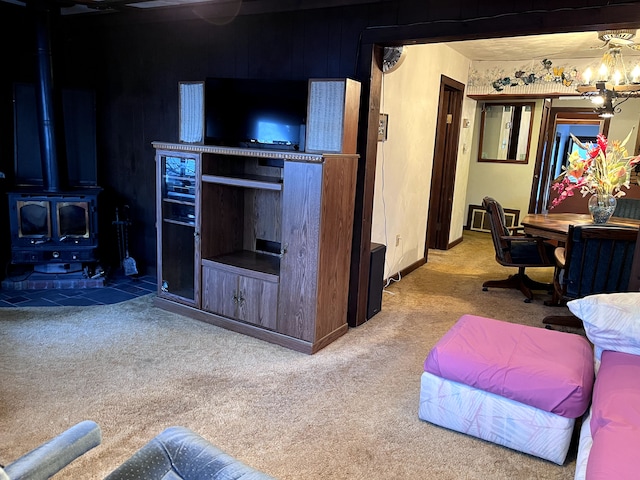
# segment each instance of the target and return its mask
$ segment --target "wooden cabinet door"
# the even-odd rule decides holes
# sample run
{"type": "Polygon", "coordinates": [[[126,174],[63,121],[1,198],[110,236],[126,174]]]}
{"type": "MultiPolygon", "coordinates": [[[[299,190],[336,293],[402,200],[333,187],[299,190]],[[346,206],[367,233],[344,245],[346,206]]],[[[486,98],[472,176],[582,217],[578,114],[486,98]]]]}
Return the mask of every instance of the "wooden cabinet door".
{"type": "Polygon", "coordinates": [[[209,267],[203,267],[203,285],[202,308],[207,311],[231,318],[236,318],[237,314],[237,294],[238,276],[233,274],[209,267]]]}
{"type": "Polygon", "coordinates": [[[307,341],[314,341],[317,300],[317,281],[319,250],[319,237],[323,165],[319,163],[311,163],[287,161],[284,167],[284,174],[282,224],[282,244],[284,252],[281,261],[280,275],[279,314],[277,332],[307,341]]]}
{"type": "Polygon", "coordinates": [[[248,277],[242,276],[238,276],[238,306],[237,319],[268,328],[274,330],[277,324],[277,312],[278,284],[248,277]]]}
{"type": "Polygon", "coordinates": [[[277,318],[278,283],[263,280],[228,272],[208,266],[203,266],[203,289],[202,308],[207,311],[230,318],[262,326],[272,330],[276,328],[277,318]]]}
{"type": "Polygon", "coordinates": [[[156,154],[157,171],[156,176],[156,211],[158,274],[158,296],[200,308],[200,255],[199,216],[200,190],[199,183],[201,162],[199,154],[158,150],[156,154]]]}

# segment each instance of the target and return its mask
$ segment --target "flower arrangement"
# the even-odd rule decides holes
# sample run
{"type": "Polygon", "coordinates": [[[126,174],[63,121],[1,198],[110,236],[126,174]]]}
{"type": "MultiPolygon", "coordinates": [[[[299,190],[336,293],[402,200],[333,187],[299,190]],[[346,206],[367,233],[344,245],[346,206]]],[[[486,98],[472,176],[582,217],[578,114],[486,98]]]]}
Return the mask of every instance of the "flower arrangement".
{"type": "Polygon", "coordinates": [[[598,135],[596,144],[583,144],[571,133],[571,137],[576,144],[588,152],[586,158],[581,157],[578,151],[574,151],[569,157],[567,167],[563,166],[562,181],[553,183],[552,187],[559,195],[552,201],[551,209],[567,198],[574,195],[574,191],[579,189],[583,197],[590,193],[600,196],[605,195],[610,195],[614,197],[620,197],[626,195],[621,187],[630,188],[630,174],[636,164],[640,163],[640,156],[629,156],[625,146],[631,137],[633,129],[622,142],[616,141],[609,142],[604,135],[598,135]]]}

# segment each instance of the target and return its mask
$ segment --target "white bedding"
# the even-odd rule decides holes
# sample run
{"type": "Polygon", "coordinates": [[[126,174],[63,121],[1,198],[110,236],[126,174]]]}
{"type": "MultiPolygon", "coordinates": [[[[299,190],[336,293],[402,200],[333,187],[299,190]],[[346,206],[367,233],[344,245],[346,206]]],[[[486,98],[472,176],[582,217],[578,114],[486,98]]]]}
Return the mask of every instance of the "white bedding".
{"type": "Polygon", "coordinates": [[[419,418],[434,424],[473,436],[554,462],[560,465],[564,463],[570,445],[575,419],[562,417],[506,398],[436,376],[424,371],[421,378],[419,418]]]}
{"type": "Polygon", "coordinates": [[[591,408],[583,419],[583,421],[580,432],[578,449],[576,461],[576,468],[574,480],[584,480],[586,477],[586,472],[589,453],[592,445],[592,439],[590,426],[591,416],[591,408]]]}

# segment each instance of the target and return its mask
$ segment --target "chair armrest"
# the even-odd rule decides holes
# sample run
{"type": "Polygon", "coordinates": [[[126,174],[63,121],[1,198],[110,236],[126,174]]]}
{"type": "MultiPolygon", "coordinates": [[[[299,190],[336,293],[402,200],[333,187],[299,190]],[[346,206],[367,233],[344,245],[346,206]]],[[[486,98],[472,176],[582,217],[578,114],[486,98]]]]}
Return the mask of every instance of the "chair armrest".
{"type": "Polygon", "coordinates": [[[76,459],[101,443],[101,429],[95,422],[87,420],[79,423],[70,428],[59,435],[24,455],[4,468],[5,472],[10,480],[44,480],[48,479],[76,459]]]}
{"type": "Polygon", "coordinates": [[[556,263],[559,268],[564,268],[564,267],[566,263],[566,252],[565,247],[557,247],[554,251],[554,256],[556,263]]]}
{"type": "Polygon", "coordinates": [[[534,243],[543,243],[546,239],[542,237],[533,236],[519,235],[505,235],[500,237],[501,239],[507,241],[516,241],[534,243]]]}
{"type": "Polygon", "coordinates": [[[546,242],[547,239],[538,236],[516,235],[507,235],[499,237],[506,242],[514,243],[515,242],[533,244],[537,245],[538,254],[541,260],[545,263],[551,265],[553,263],[551,259],[547,249],[551,245],[546,242]]]}
{"type": "Polygon", "coordinates": [[[202,437],[185,427],[175,426],[166,429],[155,437],[104,479],[107,480],[128,480],[136,478],[143,478],[147,480],[177,479],[198,480],[205,478],[211,480],[276,480],[271,477],[250,467],[222,451],[202,437]]]}

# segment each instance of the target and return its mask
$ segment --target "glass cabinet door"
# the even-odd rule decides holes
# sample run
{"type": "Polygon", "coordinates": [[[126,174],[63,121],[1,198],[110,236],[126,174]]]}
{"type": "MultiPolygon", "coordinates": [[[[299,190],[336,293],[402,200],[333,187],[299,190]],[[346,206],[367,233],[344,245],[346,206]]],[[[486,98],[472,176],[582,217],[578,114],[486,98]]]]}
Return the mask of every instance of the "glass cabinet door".
{"type": "Polygon", "coordinates": [[[183,302],[196,305],[197,301],[196,294],[198,282],[196,266],[197,262],[197,211],[196,204],[198,188],[198,180],[199,156],[182,153],[158,152],[158,159],[159,217],[158,231],[160,248],[159,257],[159,294],[168,297],[179,297],[183,302]]]}

